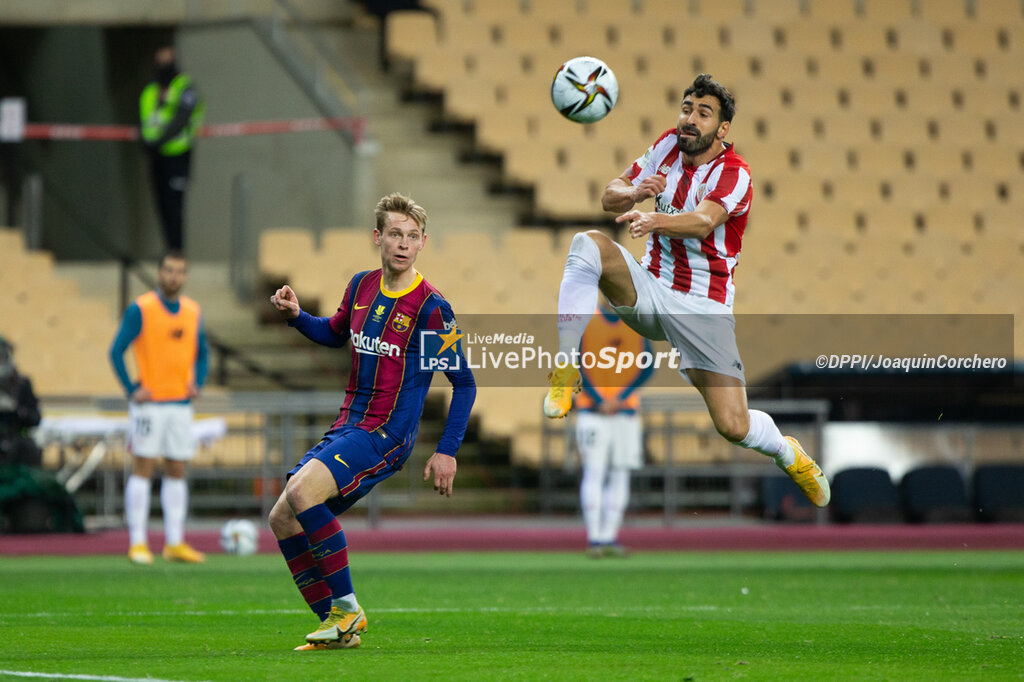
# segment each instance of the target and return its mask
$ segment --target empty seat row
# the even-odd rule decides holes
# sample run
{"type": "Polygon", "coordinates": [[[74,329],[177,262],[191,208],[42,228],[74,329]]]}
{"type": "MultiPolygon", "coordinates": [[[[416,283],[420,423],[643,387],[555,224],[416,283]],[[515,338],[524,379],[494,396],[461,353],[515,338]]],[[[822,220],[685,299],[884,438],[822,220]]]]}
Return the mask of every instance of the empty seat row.
{"type": "MultiPolygon", "coordinates": [[[[943,523],[979,521],[1024,522],[1024,464],[993,464],[976,467],[967,486],[959,468],[949,465],[927,465],[908,471],[897,486],[884,469],[855,467],[839,471],[832,479],[832,496],[830,510],[834,520],[843,523],[893,523],[907,521],[918,523],[943,523]]],[[[766,517],[783,520],[810,520],[813,507],[787,478],[772,477],[762,480],[761,493],[766,517]]]]}
{"type": "Polygon", "coordinates": [[[872,468],[853,468],[838,472],[833,479],[833,514],[841,522],[900,521],[904,515],[911,521],[1024,521],[1024,465],[982,465],[974,471],[971,480],[971,496],[958,469],[952,466],[934,465],[910,471],[905,474],[898,489],[884,470],[872,468]]]}

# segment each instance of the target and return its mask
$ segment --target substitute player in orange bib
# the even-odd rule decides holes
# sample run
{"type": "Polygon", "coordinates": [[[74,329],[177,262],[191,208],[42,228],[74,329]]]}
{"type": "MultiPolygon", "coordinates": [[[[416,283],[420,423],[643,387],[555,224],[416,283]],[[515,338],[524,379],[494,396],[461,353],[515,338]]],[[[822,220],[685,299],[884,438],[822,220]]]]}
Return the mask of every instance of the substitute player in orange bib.
{"type": "Polygon", "coordinates": [[[137,298],[126,310],[119,330],[110,349],[110,361],[130,400],[130,422],[129,444],[132,455],[132,472],[126,483],[125,507],[130,539],[129,559],[135,564],[151,564],[153,560],[147,538],[151,480],[157,458],[164,458],[164,471],[160,494],[165,526],[164,560],[192,563],[203,562],[204,556],[185,542],[184,527],[188,504],[188,490],[185,478],[186,464],[194,455],[195,447],[191,433],[192,411],[191,400],[197,397],[207,374],[207,349],[199,304],[179,293],[186,280],[186,260],[180,252],[170,251],[159,261],[157,288],[137,298]],[[128,378],[123,356],[129,346],[133,349],[139,374],[137,383],[128,378]]]}
{"type": "Polygon", "coordinates": [[[580,340],[602,293],[627,324],[646,338],[669,341],[681,356],[680,373],[701,392],[717,431],[729,441],[773,458],[816,506],[824,507],[830,499],[829,483],[820,468],[793,437],[784,437],[769,414],[748,408],[743,369],[735,339],[733,270],[736,266],[752,198],[750,167],[726,140],[735,111],[733,94],[707,74],[702,74],[685,90],[676,127],[668,130],[620,176],[609,182],[602,197],[603,209],[620,213],[615,222],[626,225],[632,238],[647,238],[643,262],[637,262],[626,249],[598,231],[575,234],[569,251],[558,296],[559,352],[564,362],[549,375],[550,388],[543,405],[546,416],[560,419],[572,408],[572,394],[579,390],[580,374],[572,360],[579,357],[580,340]],[[654,211],[640,211],[634,206],[653,197],[654,211]]]}

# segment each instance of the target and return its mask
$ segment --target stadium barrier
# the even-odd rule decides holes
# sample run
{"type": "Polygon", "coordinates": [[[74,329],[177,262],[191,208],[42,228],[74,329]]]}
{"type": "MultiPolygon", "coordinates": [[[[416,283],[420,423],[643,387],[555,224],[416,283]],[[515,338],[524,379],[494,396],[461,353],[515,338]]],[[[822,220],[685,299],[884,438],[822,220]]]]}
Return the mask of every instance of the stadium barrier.
{"type": "MultiPolygon", "coordinates": [[[[699,395],[649,393],[644,398],[645,464],[633,477],[630,512],[667,526],[714,518],[735,520],[755,518],[826,522],[830,512],[802,508],[774,492],[775,509],[764,482],[789,484],[784,474],[763,456],[730,444],[715,432],[699,395]]],[[[236,392],[205,395],[195,402],[196,421],[209,436],[190,467],[192,517],[267,514],[280,492],[284,474],[320,438],[336,417],[342,392],[236,392]]],[[[438,413],[423,421],[415,451],[404,469],[378,487],[352,510],[374,528],[385,518],[415,515],[504,514],[576,515],[579,508],[579,468],[574,445],[573,420],[545,421],[533,446],[540,450],[532,465],[511,462],[497,451],[501,441],[481,439],[477,425],[472,427],[460,455],[456,494],[450,499],[439,496],[422,479],[422,467],[439,438],[443,412],[442,400],[430,399],[427,410],[438,413]]],[[[795,435],[818,460],[829,477],[856,466],[885,466],[895,484],[919,467],[938,464],[954,466],[968,482],[984,467],[998,463],[1013,464],[1023,471],[1024,426],[1017,424],[891,424],[827,422],[827,400],[751,400],[751,407],[771,413],[785,433],[795,435]]],[[[41,432],[45,468],[76,484],[75,500],[93,526],[120,526],[123,514],[123,488],[130,464],[125,452],[124,428],[106,431],[66,428],[59,437],[41,432]]],[[[113,422],[127,414],[124,398],[92,398],[75,400],[44,399],[43,410],[47,420],[102,416],[113,422]]]]}

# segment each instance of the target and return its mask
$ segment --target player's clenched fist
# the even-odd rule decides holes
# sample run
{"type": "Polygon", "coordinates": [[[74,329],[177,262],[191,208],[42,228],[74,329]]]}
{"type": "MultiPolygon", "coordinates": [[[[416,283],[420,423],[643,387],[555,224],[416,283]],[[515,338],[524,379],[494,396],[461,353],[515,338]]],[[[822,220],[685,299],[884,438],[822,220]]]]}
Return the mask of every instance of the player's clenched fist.
{"type": "Polygon", "coordinates": [[[665,190],[667,181],[665,176],[659,174],[655,174],[646,178],[634,187],[633,194],[634,203],[640,202],[648,198],[655,196],[665,190]]]}
{"type": "Polygon", "coordinates": [[[286,284],[280,288],[271,296],[270,301],[285,319],[293,319],[298,317],[301,311],[297,297],[293,290],[286,284]]]}

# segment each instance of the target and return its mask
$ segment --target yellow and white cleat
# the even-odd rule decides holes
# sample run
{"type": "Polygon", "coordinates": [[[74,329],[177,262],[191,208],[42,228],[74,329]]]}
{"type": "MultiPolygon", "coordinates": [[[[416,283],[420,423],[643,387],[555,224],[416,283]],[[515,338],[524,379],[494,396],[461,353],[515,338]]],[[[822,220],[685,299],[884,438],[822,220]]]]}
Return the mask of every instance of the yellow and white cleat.
{"type": "Polygon", "coordinates": [[[349,635],[358,635],[364,633],[367,627],[367,619],[362,608],[355,612],[346,612],[335,605],[326,619],[322,622],[317,630],[307,635],[305,640],[309,643],[341,643],[346,642],[349,635]]]}
{"type": "Polygon", "coordinates": [[[572,407],[573,395],[581,390],[581,377],[578,369],[570,365],[555,368],[548,376],[549,390],[544,400],[543,409],[546,417],[553,419],[565,417],[572,407]]]}
{"type": "Polygon", "coordinates": [[[830,502],[830,488],[828,480],[816,462],[809,457],[795,438],[786,436],[786,440],[791,444],[796,456],[795,462],[790,466],[783,469],[797,485],[809,500],[818,507],[824,507],[830,502]]]}
{"type": "Polygon", "coordinates": [[[154,563],[154,557],[152,553],[144,543],[130,546],[128,556],[131,563],[142,565],[149,565],[154,563]]]}
{"type": "Polygon", "coordinates": [[[205,555],[201,552],[197,551],[186,543],[183,542],[179,544],[164,547],[162,555],[165,560],[171,562],[196,563],[203,563],[205,560],[205,555]]]}
{"type": "Polygon", "coordinates": [[[355,648],[360,646],[361,640],[358,634],[354,633],[345,636],[342,640],[331,642],[308,642],[302,645],[295,647],[294,651],[314,651],[355,648]]]}

